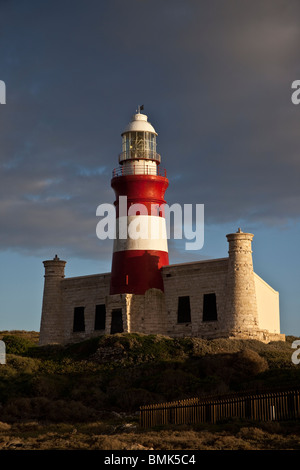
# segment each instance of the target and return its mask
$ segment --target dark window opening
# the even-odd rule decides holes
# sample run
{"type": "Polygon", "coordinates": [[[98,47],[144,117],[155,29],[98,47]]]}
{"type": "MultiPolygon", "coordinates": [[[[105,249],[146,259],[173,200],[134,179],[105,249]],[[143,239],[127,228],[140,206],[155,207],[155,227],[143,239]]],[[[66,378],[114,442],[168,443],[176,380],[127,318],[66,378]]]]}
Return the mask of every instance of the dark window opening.
{"type": "Polygon", "coordinates": [[[76,332],[85,331],[85,326],[84,311],[84,307],[75,307],[74,309],[73,328],[73,332],[76,332]]]}
{"type": "Polygon", "coordinates": [[[191,318],[190,301],[190,297],[188,296],[178,297],[178,323],[184,323],[191,322],[191,318]]]}
{"type": "Polygon", "coordinates": [[[123,324],[122,313],[122,309],[115,309],[112,311],[111,326],[111,334],[120,333],[124,332],[123,331],[123,324]]]}
{"type": "Polygon", "coordinates": [[[216,295],[215,293],[211,293],[209,294],[204,294],[203,299],[203,321],[216,321],[217,319],[217,312],[216,295]]]}
{"type": "Polygon", "coordinates": [[[105,304],[99,304],[101,305],[96,305],[95,312],[95,330],[103,330],[105,329],[106,319],[106,309],[105,304]]]}

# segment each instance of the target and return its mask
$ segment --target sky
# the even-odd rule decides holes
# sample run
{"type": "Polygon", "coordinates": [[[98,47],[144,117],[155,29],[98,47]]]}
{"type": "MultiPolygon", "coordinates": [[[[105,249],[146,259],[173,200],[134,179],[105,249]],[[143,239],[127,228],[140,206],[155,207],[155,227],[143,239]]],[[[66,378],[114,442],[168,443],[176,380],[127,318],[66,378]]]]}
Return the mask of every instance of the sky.
{"type": "Polygon", "coordinates": [[[168,204],[204,204],[204,247],[196,251],[186,251],[185,240],[169,240],[170,263],[190,261],[228,256],[227,234],[241,229],[254,234],[253,245],[254,271],[280,293],[281,333],[300,337],[299,241],[300,237],[300,106],[293,105],[291,83],[300,78],[299,44],[300,40],[300,5],[298,0],[209,0],[25,0],[0,0],[0,79],[6,83],[6,103],[0,105],[0,330],[39,330],[44,278],[43,261],[57,256],[67,261],[66,277],[106,272],[111,268],[112,240],[98,240],[96,233],[98,204],[114,202],[114,195],[110,182],[113,168],[118,167],[118,155],[121,151],[121,134],[139,105],[143,104],[145,113],[158,134],[158,149],[169,180],[166,200],[168,204]]]}

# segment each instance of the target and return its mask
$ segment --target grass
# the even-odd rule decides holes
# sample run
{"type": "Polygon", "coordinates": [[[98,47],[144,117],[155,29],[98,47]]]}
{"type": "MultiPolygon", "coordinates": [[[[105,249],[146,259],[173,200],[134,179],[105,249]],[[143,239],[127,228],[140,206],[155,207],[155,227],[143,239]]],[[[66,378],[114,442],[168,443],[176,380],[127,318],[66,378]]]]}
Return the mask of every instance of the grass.
{"type": "Polygon", "coordinates": [[[38,334],[34,332],[6,332],[0,332],[0,337],[6,344],[7,364],[0,366],[0,449],[20,448],[29,449],[63,448],[104,449],[132,449],[136,448],[163,449],[223,449],[287,448],[299,448],[299,423],[269,423],[269,428],[259,423],[226,422],[217,425],[153,430],[145,432],[138,427],[138,410],[141,405],[207,394],[225,393],[243,390],[252,390],[300,385],[300,367],[291,362],[293,336],[284,341],[266,344],[252,340],[235,340],[221,339],[209,341],[197,338],[174,339],[157,335],[123,334],[103,336],[67,346],[38,346],[38,334]]]}
{"type": "Polygon", "coordinates": [[[275,423],[271,426],[264,425],[260,426],[254,423],[230,423],[226,425],[202,426],[195,427],[189,426],[183,426],[179,429],[174,427],[169,429],[158,428],[143,432],[137,427],[136,423],[125,421],[119,418],[107,422],[99,421],[83,424],[45,424],[35,421],[31,421],[20,423],[8,424],[0,422],[0,450],[13,450],[17,449],[28,450],[68,449],[75,450],[193,450],[300,450],[299,423],[281,423],[275,423]]]}

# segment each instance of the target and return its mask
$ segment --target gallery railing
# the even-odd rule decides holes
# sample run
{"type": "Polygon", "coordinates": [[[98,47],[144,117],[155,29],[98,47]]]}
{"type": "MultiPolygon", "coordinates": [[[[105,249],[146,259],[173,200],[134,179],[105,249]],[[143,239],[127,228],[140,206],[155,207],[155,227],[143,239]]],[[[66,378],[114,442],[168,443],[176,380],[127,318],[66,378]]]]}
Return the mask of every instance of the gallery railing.
{"type": "Polygon", "coordinates": [[[133,164],[135,165],[125,166],[118,166],[120,167],[114,169],[112,173],[112,177],[117,177],[127,175],[152,175],[161,176],[166,178],[167,174],[166,173],[166,169],[161,168],[156,166],[149,166],[141,164],[133,164]]]}

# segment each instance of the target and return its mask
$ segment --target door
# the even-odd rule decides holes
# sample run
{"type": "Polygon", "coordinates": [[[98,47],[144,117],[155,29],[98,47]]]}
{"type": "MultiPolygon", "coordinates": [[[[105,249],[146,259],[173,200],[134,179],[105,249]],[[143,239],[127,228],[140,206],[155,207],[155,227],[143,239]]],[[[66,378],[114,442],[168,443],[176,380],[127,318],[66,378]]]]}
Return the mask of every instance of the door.
{"type": "Polygon", "coordinates": [[[111,334],[120,333],[124,332],[123,328],[122,309],[115,309],[112,311],[111,328],[111,334]]]}

